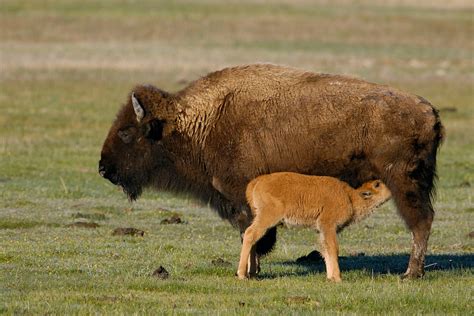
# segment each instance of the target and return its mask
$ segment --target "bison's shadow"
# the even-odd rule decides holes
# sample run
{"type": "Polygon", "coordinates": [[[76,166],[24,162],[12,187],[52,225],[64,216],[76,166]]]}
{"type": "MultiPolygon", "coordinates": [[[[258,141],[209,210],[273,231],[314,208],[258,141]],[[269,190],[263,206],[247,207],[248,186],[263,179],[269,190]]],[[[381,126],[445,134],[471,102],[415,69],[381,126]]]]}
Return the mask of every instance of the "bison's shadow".
{"type": "MultiPolygon", "coordinates": [[[[409,258],[409,254],[392,254],[390,255],[360,256],[339,257],[339,263],[341,272],[359,270],[372,274],[382,275],[387,274],[400,274],[405,272],[409,258]]],[[[474,254],[448,254],[446,255],[430,255],[426,256],[425,269],[426,272],[437,270],[457,270],[474,268],[474,254]]],[[[286,261],[274,263],[270,265],[297,266],[301,269],[296,269],[290,272],[278,272],[280,273],[271,272],[271,266],[265,267],[265,263],[263,260],[263,271],[259,274],[259,278],[268,279],[285,276],[302,276],[317,273],[325,273],[325,268],[324,261],[305,261],[301,262],[291,261],[286,261]]]]}

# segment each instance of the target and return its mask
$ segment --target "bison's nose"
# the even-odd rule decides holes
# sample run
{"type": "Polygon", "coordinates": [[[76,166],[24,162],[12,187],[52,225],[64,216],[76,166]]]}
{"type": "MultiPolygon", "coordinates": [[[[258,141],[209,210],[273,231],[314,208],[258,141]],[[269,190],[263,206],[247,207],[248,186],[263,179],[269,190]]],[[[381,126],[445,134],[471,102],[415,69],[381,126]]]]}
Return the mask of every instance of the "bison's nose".
{"type": "Polygon", "coordinates": [[[104,164],[102,160],[99,161],[99,166],[98,171],[101,176],[107,179],[114,184],[117,184],[118,182],[116,170],[114,166],[111,166],[104,164]]]}
{"type": "Polygon", "coordinates": [[[105,177],[106,171],[104,166],[99,163],[99,174],[103,177],[105,177]]]}

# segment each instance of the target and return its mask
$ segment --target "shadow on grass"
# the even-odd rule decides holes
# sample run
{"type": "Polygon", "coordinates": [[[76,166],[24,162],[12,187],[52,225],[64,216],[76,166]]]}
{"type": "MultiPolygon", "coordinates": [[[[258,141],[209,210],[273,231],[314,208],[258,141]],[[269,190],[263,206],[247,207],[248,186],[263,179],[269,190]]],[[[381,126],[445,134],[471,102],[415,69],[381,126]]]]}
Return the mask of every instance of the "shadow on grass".
{"type": "MultiPolygon", "coordinates": [[[[359,256],[339,257],[339,263],[341,272],[358,270],[365,271],[374,274],[382,275],[387,274],[400,274],[404,273],[408,265],[409,258],[409,254],[393,254],[389,255],[359,256]]],[[[474,254],[448,254],[444,255],[430,255],[426,256],[425,271],[454,270],[469,269],[474,268],[474,254]]],[[[300,269],[286,273],[272,273],[264,272],[259,274],[259,278],[266,279],[287,276],[303,276],[312,274],[325,272],[325,265],[323,260],[319,261],[307,262],[288,261],[273,263],[273,265],[294,266],[302,267],[305,269],[300,269]]]]}

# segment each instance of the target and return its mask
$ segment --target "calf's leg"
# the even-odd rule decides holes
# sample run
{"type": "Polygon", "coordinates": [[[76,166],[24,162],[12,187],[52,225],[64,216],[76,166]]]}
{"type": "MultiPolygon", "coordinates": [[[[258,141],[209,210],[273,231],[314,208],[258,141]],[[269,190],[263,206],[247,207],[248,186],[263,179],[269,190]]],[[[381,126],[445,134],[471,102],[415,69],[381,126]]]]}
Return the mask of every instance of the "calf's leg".
{"type": "Polygon", "coordinates": [[[274,218],[270,212],[264,212],[265,215],[262,216],[260,211],[256,211],[258,212],[253,222],[246,230],[243,237],[242,246],[237,274],[239,279],[244,279],[248,276],[247,271],[251,274],[255,274],[254,268],[249,269],[247,264],[249,260],[257,260],[249,257],[253,249],[255,252],[255,245],[260,238],[262,238],[268,229],[276,225],[281,218],[274,218]]]}
{"type": "Polygon", "coordinates": [[[251,249],[248,261],[248,274],[250,278],[254,277],[257,275],[259,267],[259,261],[256,252],[257,245],[253,245],[251,249]]]}
{"type": "MultiPolygon", "coordinates": [[[[255,276],[259,271],[259,260],[257,252],[258,244],[251,247],[251,249],[248,260],[248,275],[251,277],[255,276]]],[[[241,235],[241,242],[243,242],[245,231],[251,224],[252,220],[250,211],[244,209],[237,218],[237,222],[240,229],[241,235]]]]}
{"type": "Polygon", "coordinates": [[[328,225],[320,228],[320,239],[322,248],[322,252],[325,262],[327,274],[327,279],[337,282],[341,282],[341,276],[339,267],[338,262],[338,247],[336,227],[328,225]]]}
{"type": "Polygon", "coordinates": [[[253,224],[246,229],[243,239],[241,251],[239,264],[237,272],[238,279],[243,279],[247,278],[248,266],[247,264],[250,259],[250,254],[252,249],[257,241],[263,236],[265,232],[268,227],[264,227],[253,224]]]}

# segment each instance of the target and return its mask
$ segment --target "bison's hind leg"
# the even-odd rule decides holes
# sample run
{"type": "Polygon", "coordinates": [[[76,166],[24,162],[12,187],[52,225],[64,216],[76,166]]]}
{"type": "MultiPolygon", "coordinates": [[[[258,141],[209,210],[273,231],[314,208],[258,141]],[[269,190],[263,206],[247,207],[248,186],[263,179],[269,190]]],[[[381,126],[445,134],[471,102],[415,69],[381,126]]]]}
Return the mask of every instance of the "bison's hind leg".
{"type": "Polygon", "coordinates": [[[422,277],[424,273],[424,263],[427,246],[434,214],[431,198],[432,192],[434,188],[435,172],[435,166],[428,164],[422,160],[409,164],[409,171],[405,167],[400,171],[392,173],[389,183],[389,187],[398,210],[401,216],[412,233],[412,248],[408,268],[403,277],[412,278],[422,277]]]}

